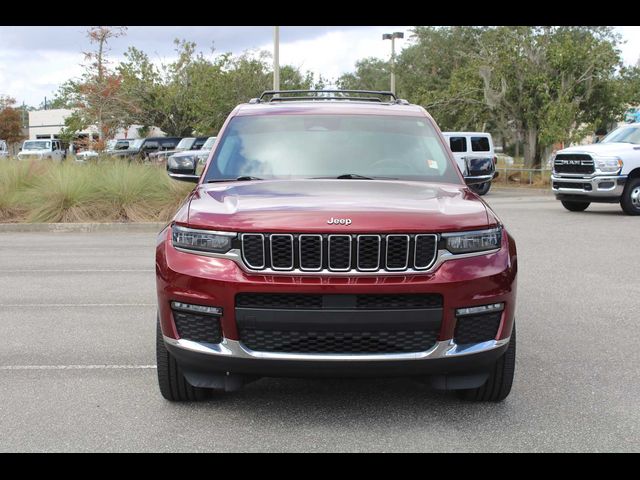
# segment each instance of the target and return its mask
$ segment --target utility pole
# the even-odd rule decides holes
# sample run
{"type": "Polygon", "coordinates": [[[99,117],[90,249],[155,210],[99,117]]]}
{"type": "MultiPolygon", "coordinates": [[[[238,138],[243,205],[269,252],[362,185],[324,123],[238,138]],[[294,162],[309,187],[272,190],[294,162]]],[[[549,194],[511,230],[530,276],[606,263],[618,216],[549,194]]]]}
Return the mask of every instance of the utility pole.
{"type": "Polygon", "coordinates": [[[273,67],[274,71],[273,76],[273,90],[280,90],[280,78],[279,55],[279,26],[274,26],[274,52],[273,56],[274,62],[273,67]]]}
{"type": "Polygon", "coordinates": [[[401,39],[405,37],[403,32],[395,32],[390,34],[383,34],[382,39],[386,40],[390,39],[392,48],[390,64],[391,68],[391,80],[390,91],[395,94],[396,93],[395,84],[395,38],[401,39]]]}

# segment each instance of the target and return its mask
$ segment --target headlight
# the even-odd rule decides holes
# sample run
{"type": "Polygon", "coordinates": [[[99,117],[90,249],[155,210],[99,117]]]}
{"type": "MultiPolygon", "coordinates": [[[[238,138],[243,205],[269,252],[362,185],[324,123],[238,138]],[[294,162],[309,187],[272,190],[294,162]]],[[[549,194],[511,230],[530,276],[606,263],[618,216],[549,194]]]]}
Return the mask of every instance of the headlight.
{"type": "Polygon", "coordinates": [[[168,169],[173,170],[195,170],[195,158],[192,156],[182,156],[178,157],[172,156],[168,158],[168,169]]]}
{"type": "Polygon", "coordinates": [[[595,157],[595,165],[597,169],[601,172],[606,173],[616,173],[621,169],[623,165],[623,161],[618,157],[595,157]]]}
{"type": "Polygon", "coordinates": [[[479,231],[441,234],[446,243],[446,247],[451,253],[456,254],[475,252],[500,248],[502,232],[502,227],[479,231]]]}
{"type": "Polygon", "coordinates": [[[173,225],[172,230],[172,238],[173,246],[175,247],[199,251],[219,253],[226,253],[231,249],[232,241],[238,234],[227,232],[211,232],[204,230],[197,230],[173,225]]]}

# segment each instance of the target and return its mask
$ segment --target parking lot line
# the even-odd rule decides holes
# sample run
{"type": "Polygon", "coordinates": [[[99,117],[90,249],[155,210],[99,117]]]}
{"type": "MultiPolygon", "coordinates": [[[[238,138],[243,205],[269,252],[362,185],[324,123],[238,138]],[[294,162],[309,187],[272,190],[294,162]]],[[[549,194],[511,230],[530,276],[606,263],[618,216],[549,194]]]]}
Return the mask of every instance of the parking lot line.
{"type": "Polygon", "coordinates": [[[112,272],[116,273],[127,272],[155,272],[155,269],[21,269],[17,270],[2,270],[0,273],[77,273],[105,273],[112,272]]]}
{"type": "Polygon", "coordinates": [[[86,304],[88,303],[80,304],[35,304],[0,304],[0,307],[12,308],[13,307],[52,307],[50,308],[59,307],[64,307],[62,308],[71,307],[136,307],[140,306],[147,307],[156,306],[156,303],[104,303],[86,304]]]}
{"type": "Polygon", "coordinates": [[[6,365],[4,366],[0,366],[0,371],[15,370],[90,370],[113,369],[153,369],[157,368],[156,365],[6,365]]]}

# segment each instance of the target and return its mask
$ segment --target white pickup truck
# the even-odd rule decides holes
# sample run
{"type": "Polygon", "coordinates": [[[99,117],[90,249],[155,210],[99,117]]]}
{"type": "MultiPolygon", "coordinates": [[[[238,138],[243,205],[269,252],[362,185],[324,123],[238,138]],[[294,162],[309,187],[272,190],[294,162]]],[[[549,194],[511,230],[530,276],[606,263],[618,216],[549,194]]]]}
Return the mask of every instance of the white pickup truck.
{"type": "Polygon", "coordinates": [[[18,160],[38,160],[49,159],[59,161],[64,160],[66,152],[63,150],[61,141],[56,139],[40,139],[36,140],[25,140],[21,149],[17,156],[18,160]]]}
{"type": "Polygon", "coordinates": [[[640,215],[640,122],[622,126],[611,132],[600,143],[570,147],[558,151],[553,159],[553,169],[551,177],[551,184],[554,194],[568,211],[584,211],[592,202],[607,203],[619,203],[626,214],[633,215],[640,215]]]}

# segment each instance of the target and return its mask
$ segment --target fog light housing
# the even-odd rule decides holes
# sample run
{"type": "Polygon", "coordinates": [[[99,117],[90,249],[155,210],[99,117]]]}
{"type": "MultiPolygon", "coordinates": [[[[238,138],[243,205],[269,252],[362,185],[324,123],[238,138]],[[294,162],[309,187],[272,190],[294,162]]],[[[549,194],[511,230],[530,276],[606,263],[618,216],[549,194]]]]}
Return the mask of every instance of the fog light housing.
{"type": "Polygon", "coordinates": [[[223,311],[222,307],[217,307],[198,305],[189,304],[181,302],[173,301],[171,303],[171,308],[176,310],[207,315],[214,315],[218,316],[222,315],[223,311]]]}
{"type": "Polygon", "coordinates": [[[465,316],[483,314],[496,312],[504,310],[504,303],[493,303],[495,304],[484,305],[480,306],[470,307],[456,309],[456,316],[465,316]]]}

